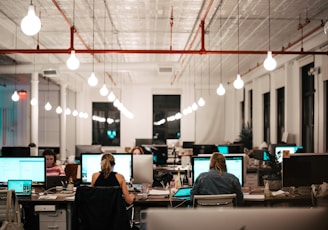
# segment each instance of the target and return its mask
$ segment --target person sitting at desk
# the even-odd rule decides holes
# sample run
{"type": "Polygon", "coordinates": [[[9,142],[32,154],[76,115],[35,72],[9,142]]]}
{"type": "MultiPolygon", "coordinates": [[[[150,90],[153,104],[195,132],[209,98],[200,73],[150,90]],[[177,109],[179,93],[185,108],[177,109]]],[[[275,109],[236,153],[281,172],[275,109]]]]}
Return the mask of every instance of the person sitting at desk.
{"type": "Polygon", "coordinates": [[[135,146],[131,151],[132,154],[137,155],[144,154],[144,153],[141,147],[137,146],[135,146]]]}
{"type": "Polygon", "coordinates": [[[50,149],[46,149],[45,151],[44,149],[43,155],[46,159],[46,175],[49,176],[65,176],[65,172],[64,171],[60,165],[56,165],[56,155],[54,151],[50,149]]]}
{"type": "Polygon", "coordinates": [[[135,195],[128,192],[127,185],[124,176],[120,174],[113,171],[113,168],[115,164],[115,160],[113,155],[110,153],[104,153],[101,159],[101,171],[99,172],[93,173],[92,178],[91,186],[120,186],[122,190],[126,204],[132,204],[135,199],[135,195]]]}
{"type": "Polygon", "coordinates": [[[194,195],[209,195],[228,194],[235,193],[237,200],[237,205],[242,207],[243,203],[243,195],[240,184],[238,178],[234,175],[227,172],[226,164],[224,155],[217,152],[214,152],[211,156],[209,168],[210,168],[208,172],[204,172],[199,175],[196,180],[191,191],[192,200],[194,195]]]}

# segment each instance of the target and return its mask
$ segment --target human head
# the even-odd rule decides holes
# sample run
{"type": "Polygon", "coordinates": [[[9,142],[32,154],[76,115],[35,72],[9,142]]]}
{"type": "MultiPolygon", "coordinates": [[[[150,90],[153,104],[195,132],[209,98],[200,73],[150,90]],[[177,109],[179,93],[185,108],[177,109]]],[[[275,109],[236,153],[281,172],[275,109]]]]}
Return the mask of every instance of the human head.
{"type": "Polygon", "coordinates": [[[144,154],[144,153],[141,147],[137,146],[135,146],[131,151],[131,153],[137,155],[144,154]]]}
{"type": "Polygon", "coordinates": [[[56,163],[56,155],[54,151],[50,149],[45,149],[43,153],[43,155],[46,159],[46,167],[49,168],[54,167],[56,163]]]}
{"type": "Polygon", "coordinates": [[[211,157],[210,162],[210,169],[217,169],[215,170],[219,171],[220,175],[222,175],[222,173],[227,171],[225,158],[224,155],[223,155],[218,152],[214,152],[211,157]]]}
{"type": "Polygon", "coordinates": [[[112,171],[115,164],[115,160],[113,155],[110,153],[106,153],[102,155],[101,162],[101,170],[104,174],[105,178],[107,178],[112,171]]]}

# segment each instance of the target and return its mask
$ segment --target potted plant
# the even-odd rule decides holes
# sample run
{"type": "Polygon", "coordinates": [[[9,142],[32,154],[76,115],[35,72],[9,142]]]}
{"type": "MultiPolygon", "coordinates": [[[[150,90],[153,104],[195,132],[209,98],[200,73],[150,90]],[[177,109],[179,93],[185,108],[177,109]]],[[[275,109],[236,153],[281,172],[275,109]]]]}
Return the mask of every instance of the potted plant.
{"type": "Polygon", "coordinates": [[[248,122],[243,124],[241,131],[239,135],[240,143],[241,143],[245,146],[243,147],[248,149],[248,150],[252,149],[253,145],[252,125],[248,122]]]}
{"type": "Polygon", "coordinates": [[[264,181],[264,184],[269,183],[269,189],[273,191],[281,189],[282,185],[281,180],[281,163],[278,162],[277,158],[274,153],[270,153],[269,156],[269,163],[268,163],[271,169],[269,174],[262,177],[264,181]]]}

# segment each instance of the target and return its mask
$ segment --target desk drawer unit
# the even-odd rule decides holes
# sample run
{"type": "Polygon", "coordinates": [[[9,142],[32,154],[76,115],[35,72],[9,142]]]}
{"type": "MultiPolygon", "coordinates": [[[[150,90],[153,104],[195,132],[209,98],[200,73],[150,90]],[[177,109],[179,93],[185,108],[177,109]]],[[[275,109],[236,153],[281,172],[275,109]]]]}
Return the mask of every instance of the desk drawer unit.
{"type": "Polygon", "coordinates": [[[39,215],[40,230],[66,230],[66,210],[64,209],[59,209],[53,212],[40,212],[39,215]]]}

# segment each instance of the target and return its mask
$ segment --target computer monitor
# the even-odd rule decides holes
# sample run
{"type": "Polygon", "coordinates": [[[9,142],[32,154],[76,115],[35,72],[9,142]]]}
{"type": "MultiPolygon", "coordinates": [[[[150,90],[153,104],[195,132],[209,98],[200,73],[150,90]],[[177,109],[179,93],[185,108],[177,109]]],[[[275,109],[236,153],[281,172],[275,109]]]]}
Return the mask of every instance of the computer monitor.
{"type": "Polygon", "coordinates": [[[30,156],[30,147],[18,146],[3,146],[1,150],[1,154],[2,156],[13,157],[26,157],[30,156]]]}
{"type": "Polygon", "coordinates": [[[56,153],[54,154],[60,154],[60,147],[50,146],[39,146],[38,149],[38,155],[41,156],[43,155],[44,150],[49,149],[53,151],[54,152],[56,153]]]}
{"type": "Polygon", "coordinates": [[[151,138],[136,138],[135,141],[135,145],[137,146],[148,145],[152,145],[153,143],[153,139],[151,138]]]}
{"type": "Polygon", "coordinates": [[[206,154],[212,154],[213,152],[217,152],[218,150],[216,145],[212,144],[197,144],[193,145],[193,155],[206,154]]]}
{"type": "Polygon", "coordinates": [[[153,157],[153,163],[157,165],[163,165],[167,164],[168,154],[168,146],[166,145],[142,145],[142,148],[145,154],[151,154],[153,157]]]}
{"type": "Polygon", "coordinates": [[[102,146],[100,145],[76,145],[75,148],[75,155],[76,159],[80,159],[82,153],[102,153],[102,146]]]}
{"type": "Polygon", "coordinates": [[[153,182],[153,159],[152,155],[148,155],[144,154],[142,155],[133,155],[133,183],[136,184],[140,184],[145,183],[152,184],[153,182]]]}
{"type": "Polygon", "coordinates": [[[183,141],[182,144],[182,148],[185,149],[192,149],[194,144],[194,141],[183,141]]]}
{"type": "Polygon", "coordinates": [[[270,155],[271,153],[267,150],[262,149],[260,150],[253,150],[253,155],[254,159],[259,160],[266,161],[270,161],[270,155]]]}
{"type": "Polygon", "coordinates": [[[244,153],[244,145],[239,143],[237,144],[229,144],[228,147],[229,154],[232,153],[244,153]]]}
{"type": "Polygon", "coordinates": [[[217,148],[219,153],[224,154],[228,154],[229,152],[229,146],[227,145],[218,145],[217,148]]]}
{"type": "MultiPolygon", "coordinates": [[[[244,184],[246,174],[245,159],[245,154],[227,154],[229,155],[224,155],[226,160],[227,172],[233,174],[237,177],[242,187],[244,184]]],[[[192,176],[193,184],[195,181],[200,173],[209,171],[210,157],[211,156],[193,156],[192,159],[192,176]]]]}
{"type": "Polygon", "coordinates": [[[282,175],[283,187],[288,187],[292,186],[299,187],[305,187],[310,186],[313,184],[321,184],[324,182],[328,182],[328,172],[327,168],[328,164],[328,154],[319,154],[303,153],[299,154],[291,154],[289,158],[283,158],[282,167],[282,175]]]}
{"type": "Polygon", "coordinates": [[[166,142],[166,146],[167,144],[168,148],[175,148],[179,146],[179,139],[167,139],[166,142]]]}
{"type": "MultiPolygon", "coordinates": [[[[82,153],[81,156],[81,179],[82,177],[81,183],[84,184],[91,184],[92,179],[92,175],[93,173],[101,171],[101,158],[103,154],[101,153],[96,154],[90,153],[82,153]]],[[[132,154],[128,153],[117,153],[113,154],[115,161],[115,165],[113,171],[122,174],[124,177],[126,182],[129,182],[132,176],[132,154]]]]}
{"type": "Polygon", "coordinates": [[[45,157],[41,156],[14,157],[0,156],[0,167],[1,171],[0,176],[0,186],[5,186],[9,180],[32,180],[32,185],[35,186],[39,185],[41,186],[45,185],[46,179],[46,164],[45,157]]]}
{"type": "Polygon", "coordinates": [[[275,145],[274,147],[274,151],[276,158],[279,164],[280,163],[283,161],[284,154],[284,151],[288,151],[290,155],[291,154],[298,153],[302,152],[303,146],[289,145],[275,145]]]}

